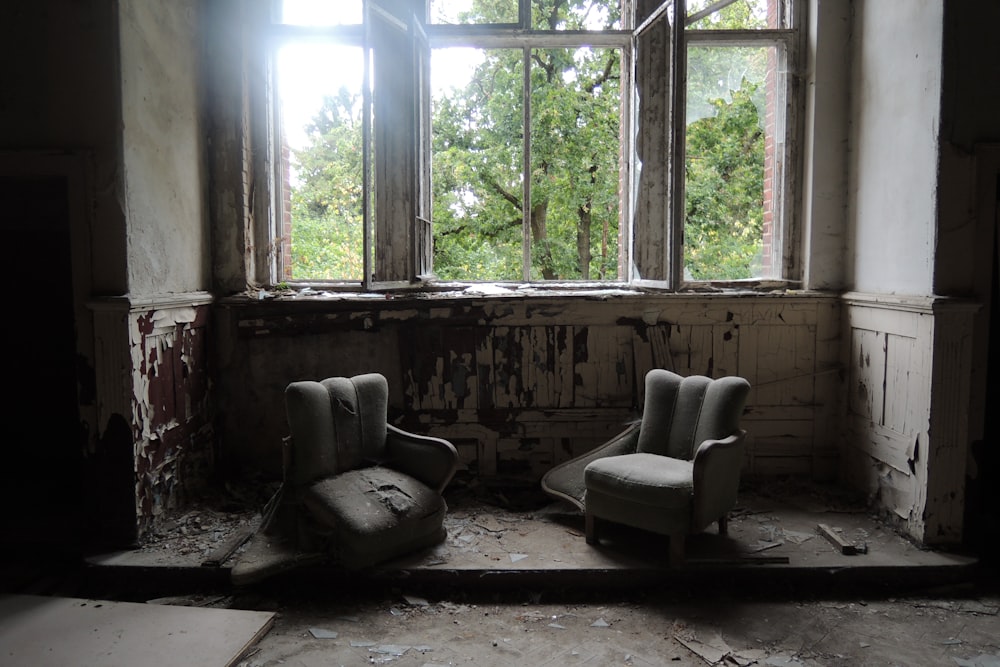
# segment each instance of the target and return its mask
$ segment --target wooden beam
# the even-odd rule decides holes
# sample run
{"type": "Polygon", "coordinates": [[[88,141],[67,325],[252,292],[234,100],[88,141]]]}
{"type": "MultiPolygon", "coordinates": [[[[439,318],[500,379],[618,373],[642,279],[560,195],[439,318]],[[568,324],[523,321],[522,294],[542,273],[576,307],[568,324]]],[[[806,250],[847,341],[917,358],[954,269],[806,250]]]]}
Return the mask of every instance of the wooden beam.
{"type": "Polygon", "coordinates": [[[858,551],[857,547],[845,539],[838,533],[826,524],[821,523],[817,525],[817,531],[832,544],[839,549],[842,554],[847,555],[856,555],[858,551]]]}

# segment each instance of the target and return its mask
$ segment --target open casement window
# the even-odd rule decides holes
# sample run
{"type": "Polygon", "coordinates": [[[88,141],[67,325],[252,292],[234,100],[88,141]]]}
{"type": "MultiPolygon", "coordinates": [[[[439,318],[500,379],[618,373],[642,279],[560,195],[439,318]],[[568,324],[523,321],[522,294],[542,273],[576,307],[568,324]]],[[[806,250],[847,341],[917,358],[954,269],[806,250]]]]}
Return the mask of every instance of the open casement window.
{"type": "Polygon", "coordinates": [[[281,249],[277,280],[351,285],[378,288],[412,283],[431,272],[429,109],[428,75],[429,45],[420,20],[409,0],[273,0],[271,16],[272,94],[276,149],[277,233],[281,249]]]}
{"type": "Polygon", "coordinates": [[[792,221],[795,165],[793,148],[798,125],[798,87],[796,78],[800,33],[794,28],[801,23],[800,3],[794,0],[686,0],[684,65],[685,71],[684,117],[685,145],[683,280],[692,281],[771,280],[793,278],[797,270],[792,221]]]}
{"type": "Polygon", "coordinates": [[[278,205],[279,268],[274,280],[377,288],[438,282],[492,282],[627,283],[676,290],[698,283],[735,283],[788,278],[797,270],[790,221],[794,190],[791,138],[797,126],[794,72],[798,47],[796,0],[279,0],[271,24],[278,205]]]}
{"type": "Polygon", "coordinates": [[[410,11],[406,3],[396,1],[393,14],[383,0],[365,0],[365,28],[368,71],[371,78],[366,89],[374,98],[371,108],[372,141],[366,143],[372,174],[365,190],[374,200],[374,207],[369,209],[365,227],[374,233],[368,235],[374,252],[366,252],[366,257],[374,256],[374,267],[365,274],[367,288],[411,283],[431,273],[431,249],[429,145],[429,86],[428,81],[429,45],[419,17],[410,11]]]}
{"type": "Polygon", "coordinates": [[[797,124],[793,70],[799,43],[795,0],[638,0],[635,43],[635,212],[633,228],[634,284],[677,289],[700,282],[713,283],[786,279],[796,270],[791,223],[794,186],[792,140],[797,124]],[[659,58],[669,57],[669,70],[664,74],[659,58]]]}
{"type": "Polygon", "coordinates": [[[674,173],[675,157],[683,136],[673,121],[677,101],[674,92],[682,89],[676,78],[679,69],[675,63],[674,44],[681,43],[674,34],[675,14],[680,9],[672,1],[638,0],[636,9],[638,25],[633,35],[633,45],[635,134],[633,152],[633,164],[635,199],[632,232],[633,283],[668,288],[678,283],[671,276],[671,268],[678,264],[671,259],[679,254],[681,236],[677,227],[671,223],[684,212],[673,208],[678,199],[674,194],[680,177],[674,173]]]}

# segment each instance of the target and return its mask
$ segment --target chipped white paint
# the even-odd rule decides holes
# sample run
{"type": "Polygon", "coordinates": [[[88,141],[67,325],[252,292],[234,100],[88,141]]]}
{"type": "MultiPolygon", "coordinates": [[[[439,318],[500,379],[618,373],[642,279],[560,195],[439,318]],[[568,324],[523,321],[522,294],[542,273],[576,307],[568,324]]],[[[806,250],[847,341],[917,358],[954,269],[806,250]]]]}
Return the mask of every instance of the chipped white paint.
{"type": "Polygon", "coordinates": [[[847,424],[843,478],[865,491],[887,511],[899,517],[908,533],[925,543],[954,543],[961,539],[964,502],[964,483],[968,429],[973,320],[976,305],[940,298],[909,298],[853,293],[846,295],[845,341],[849,341],[847,424]]]}

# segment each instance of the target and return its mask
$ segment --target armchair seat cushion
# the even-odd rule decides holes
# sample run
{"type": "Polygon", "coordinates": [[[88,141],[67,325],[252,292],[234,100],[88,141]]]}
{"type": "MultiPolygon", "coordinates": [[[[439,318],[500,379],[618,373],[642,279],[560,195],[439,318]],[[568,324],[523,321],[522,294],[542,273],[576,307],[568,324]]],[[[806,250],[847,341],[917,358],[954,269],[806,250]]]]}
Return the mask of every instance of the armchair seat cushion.
{"type": "Polygon", "coordinates": [[[690,505],[693,492],[693,462],[650,453],[635,453],[597,459],[588,464],[583,473],[588,494],[598,493],[650,506],[672,509],[683,509],[690,505]]]}
{"type": "Polygon", "coordinates": [[[445,536],[442,523],[447,507],[442,496],[415,478],[383,466],[374,466],[350,471],[315,482],[304,493],[302,502],[315,521],[334,534],[340,562],[348,568],[381,562],[410,551],[441,542],[445,536]]]}

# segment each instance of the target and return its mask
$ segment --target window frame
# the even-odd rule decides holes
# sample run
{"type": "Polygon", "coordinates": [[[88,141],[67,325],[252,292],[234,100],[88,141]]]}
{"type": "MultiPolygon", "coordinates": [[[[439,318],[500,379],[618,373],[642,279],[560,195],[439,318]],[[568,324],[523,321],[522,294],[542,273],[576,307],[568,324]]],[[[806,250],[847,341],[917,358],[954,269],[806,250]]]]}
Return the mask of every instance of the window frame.
{"type": "MultiPolygon", "coordinates": [[[[623,287],[679,292],[690,290],[790,286],[799,283],[798,210],[801,154],[795,149],[800,144],[802,99],[798,78],[804,33],[804,0],[777,0],[788,9],[787,28],[743,30],[687,30],[686,0],[665,0],[633,30],[633,0],[623,0],[623,29],[611,31],[537,31],[507,24],[447,25],[395,18],[410,26],[415,97],[410,100],[415,130],[409,146],[411,161],[399,178],[410,181],[412,204],[409,222],[389,222],[378,214],[392,203],[381,197],[378,183],[365,185],[374,198],[366,197],[365,244],[365,277],[361,280],[292,280],[285,277],[280,258],[286,238],[283,227],[280,133],[273,64],[277,44],[304,39],[330,39],[363,46],[367,71],[374,49],[366,25],[312,27],[273,23],[268,19],[262,35],[267,45],[264,101],[258,109],[266,144],[267,181],[264,185],[269,195],[266,260],[257,248],[260,282],[273,285],[281,283],[337,291],[418,290],[453,289],[457,283],[438,281],[428,269],[433,245],[430,211],[430,127],[429,56],[420,64],[416,39],[426,40],[426,50],[447,46],[522,48],[527,55],[532,48],[577,47],[582,37],[589,46],[622,49],[622,144],[625,193],[621,198],[620,264],[623,268],[617,280],[530,281],[530,220],[525,216],[521,281],[463,281],[457,285],[483,283],[581,290],[623,287]],[[685,281],[683,255],[685,107],[687,50],[690,45],[777,46],[784,51],[787,65],[784,88],[784,152],[779,195],[776,200],[774,257],[780,277],[731,281],[685,281]],[[657,19],[668,18],[667,65],[662,73],[670,78],[667,127],[670,135],[668,163],[658,170],[670,189],[662,220],[666,232],[665,253],[656,253],[659,273],[652,279],[638,274],[635,248],[647,243],[647,234],[637,226],[636,132],[641,130],[635,97],[637,36],[657,19]],[[391,238],[394,231],[406,230],[405,253],[396,253],[395,262],[405,268],[387,272],[379,256],[377,231],[391,238]]],[[[530,127],[530,87],[525,89],[525,127],[530,127]]],[[[530,14],[530,0],[519,0],[521,22],[530,14]]],[[[379,166],[366,166],[366,180],[379,166]]],[[[525,179],[525,198],[530,194],[530,179],[525,179]]],[[[365,151],[371,150],[371,137],[365,137],[365,151]]],[[[530,160],[529,144],[525,146],[525,161],[530,160]]],[[[366,7],[381,0],[365,0],[366,7]]],[[[367,106],[365,121],[372,117],[367,106]]]]}

